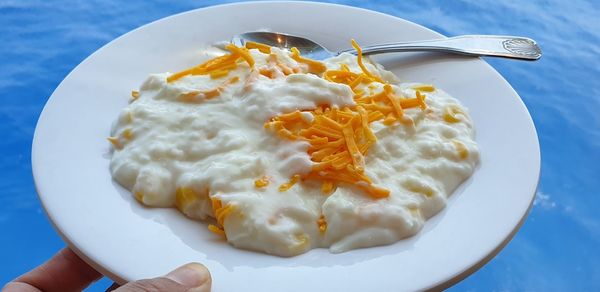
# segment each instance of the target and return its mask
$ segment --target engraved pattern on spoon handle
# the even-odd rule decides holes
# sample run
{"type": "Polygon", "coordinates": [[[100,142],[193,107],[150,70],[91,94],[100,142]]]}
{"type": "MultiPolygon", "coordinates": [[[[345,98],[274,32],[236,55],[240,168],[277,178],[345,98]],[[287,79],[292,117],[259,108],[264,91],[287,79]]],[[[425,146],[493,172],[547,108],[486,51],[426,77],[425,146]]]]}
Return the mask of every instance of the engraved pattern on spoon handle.
{"type": "Polygon", "coordinates": [[[508,51],[513,53],[522,55],[535,57],[536,56],[541,56],[541,50],[537,44],[530,39],[518,38],[511,39],[507,39],[502,42],[503,47],[508,51]]]}
{"type": "MultiPolygon", "coordinates": [[[[392,52],[411,51],[431,51],[444,52],[475,56],[490,56],[529,60],[536,60],[540,58],[542,54],[538,45],[532,40],[527,38],[507,36],[477,35],[468,35],[435,40],[411,42],[395,43],[364,47],[363,52],[364,55],[392,52]]],[[[355,52],[353,50],[345,52],[355,52]]]]}

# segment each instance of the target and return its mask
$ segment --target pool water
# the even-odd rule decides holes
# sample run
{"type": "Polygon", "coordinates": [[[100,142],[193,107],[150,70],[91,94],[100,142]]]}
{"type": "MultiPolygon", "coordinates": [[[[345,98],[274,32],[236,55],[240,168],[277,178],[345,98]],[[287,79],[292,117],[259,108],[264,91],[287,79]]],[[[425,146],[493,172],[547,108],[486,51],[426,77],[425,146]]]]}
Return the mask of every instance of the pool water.
{"type": "MultiPolygon", "coordinates": [[[[546,291],[600,291],[600,199],[597,195],[600,188],[600,7],[595,0],[475,1],[378,1],[326,1],[366,8],[394,15],[428,27],[448,36],[464,34],[499,34],[528,36],[538,41],[545,55],[537,62],[522,62],[494,59],[487,60],[508,80],[520,95],[530,111],[538,132],[542,155],[541,180],[533,207],[526,222],[514,238],[493,260],[450,290],[487,291],[535,290],[546,291]]],[[[188,10],[233,1],[38,1],[0,0],[0,131],[2,135],[0,165],[2,172],[0,179],[0,227],[3,233],[0,239],[0,285],[45,261],[65,245],[49,224],[36,196],[31,174],[30,150],[35,124],[45,102],[62,79],[81,61],[100,47],[122,34],[151,21],[188,10]]],[[[104,279],[89,287],[89,291],[104,291],[110,284],[110,280],[104,279]]]]}

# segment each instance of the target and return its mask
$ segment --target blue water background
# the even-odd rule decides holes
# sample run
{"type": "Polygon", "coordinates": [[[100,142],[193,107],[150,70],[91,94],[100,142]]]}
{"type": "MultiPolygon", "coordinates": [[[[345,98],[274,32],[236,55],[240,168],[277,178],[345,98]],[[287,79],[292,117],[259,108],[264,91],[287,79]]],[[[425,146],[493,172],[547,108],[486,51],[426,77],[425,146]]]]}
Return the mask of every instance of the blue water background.
{"type": "MultiPolygon", "coordinates": [[[[450,290],[485,291],[600,291],[600,201],[598,192],[600,183],[600,5],[596,0],[474,1],[336,1],[332,2],[372,9],[413,21],[449,36],[464,34],[499,34],[528,36],[537,40],[544,51],[543,59],[535,63],[487,59],[513,86],[527,105],[537,128],[542,152],[541,181],[532,211],[522,228],[502,252],[480,270],[455,286],[450,290]]],[[[40,264],[65,245],[49,224],[36,196],[31,175],[30,156],[32,138],[36,121],[48,97],[65,76],[88,55],[115,38],[141,25],[176,13],[230,1],[38,1],[0,0],[0,140],[0,189],[2,193],[0,197],[0,285],[40,264]]],[[[90,291],[104,291],[111,281],[104,279],[90,287],[90,291]]]]}

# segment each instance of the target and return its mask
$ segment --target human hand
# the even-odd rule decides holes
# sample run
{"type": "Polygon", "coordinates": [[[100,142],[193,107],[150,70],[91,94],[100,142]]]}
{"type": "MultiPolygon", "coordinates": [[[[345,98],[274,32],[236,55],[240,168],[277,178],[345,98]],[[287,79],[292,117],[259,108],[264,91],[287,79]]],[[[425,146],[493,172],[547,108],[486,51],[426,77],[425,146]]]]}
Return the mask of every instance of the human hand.
{"type": "MultiPolygon", "coordinates": [[[[5,292],[71,291],[80,291],[103,276],[77,256],[72,250],[65,248],[48,261],[29,272],[6,284],[1,291],[5,292]]],[[[196,263],[191,263],[178,268],[164,276],[151,279],[146,279],[128,283],[120,287],[114,283],[107,291],[124,292],[153,291],[171,291],[208,292],[211,288],[211,275],[204,265],[196,263]]]]}

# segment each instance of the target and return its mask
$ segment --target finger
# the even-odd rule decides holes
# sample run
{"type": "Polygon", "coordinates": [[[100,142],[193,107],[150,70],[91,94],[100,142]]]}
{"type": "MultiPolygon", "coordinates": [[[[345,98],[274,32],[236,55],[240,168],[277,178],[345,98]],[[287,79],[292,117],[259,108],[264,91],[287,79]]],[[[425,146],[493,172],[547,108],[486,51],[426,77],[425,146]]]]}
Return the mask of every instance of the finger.
{"type": "Polygon", "coordinates": [[[176,269],[165,276],[152,279],[146,279],[128,283],[114,290],[116,292],[130,292],[153,291],[194,292],[210,292],[212,282],[210,273],[206,267],[197,263],[191,263],[176,269]]]}
{"type": "Polygon", "coordinates": [[[99,279],[102,275],[96,271],[81,259],[72,251],[68,248],[64,248],[54,256],[50,260],[31,271],[19,277],[8,284],[4,287],[3,292],[30,291],[80,291],[93,282],[99,279]]]}

